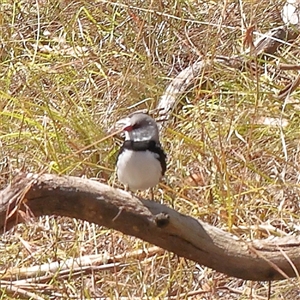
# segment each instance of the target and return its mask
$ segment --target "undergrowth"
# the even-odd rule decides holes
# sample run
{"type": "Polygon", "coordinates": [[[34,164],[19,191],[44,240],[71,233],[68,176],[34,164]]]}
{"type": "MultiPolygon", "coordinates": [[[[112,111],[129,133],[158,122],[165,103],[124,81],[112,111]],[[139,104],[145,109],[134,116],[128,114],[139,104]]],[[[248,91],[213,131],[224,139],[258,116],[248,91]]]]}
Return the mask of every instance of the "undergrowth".
{"type": "MultiPolygon", "coordinates": [[[[243,44],[246,29],[254,25],[256,32],[264,32],[281,24],[280,11],[284,1],[115,1],[19,1],[5,0],[0,5],[1,46],[0,51],[0,181],[2,189],[11,181],[17,168],[27,172],[44,172],[94,178],[108,184],[115,184],[114,173],[116,154],[121,141],[117,138],[104,139],[116,120],[135,110],[155,108],[166,87],[179,72],[200,58],[207,59],[220,55],[229,56],[246,54],[243,44]]],[[[296,71],[278,71],[275,67],[280,62],[299,64],[297,39],[293,44],[282,47],[276,55],[256,64],[269,66],[256,76],[250,69],[236,70],[216,65],[207,68],[200,79],[183,97],[166,130],[161,138],[168,155],[168,172],[156,192],[157,199],[181,212],[202,220],[246,239],[299,233],[299,99],[297,90],[286,100],[280,100],[275,95],[297,76],[296,71]]],[[[52,216],[45,216],[16,226],[2,236],[0,244],[0,261],[2,275],[0,299],[142,299],[266,299],[268,292],[268,282],[249,282],[229,277],[156,248],[144,242],[117,232],[78,220],[52,216]],[[124,254],[133,254],[121,257],[122,267],[103,270],[92,268],[81,270],[71,268],[41,276],[37,273],[25,276],[26,280],[16,273],[2,272],[11,268],[16,269],[90,255],[114,258],[124,254]],[[141,257],[134,254],[141,249],[150,254],[141,257]]],[[[298,278],[272,283],[271,299],[300,299],[298,278]]]]}

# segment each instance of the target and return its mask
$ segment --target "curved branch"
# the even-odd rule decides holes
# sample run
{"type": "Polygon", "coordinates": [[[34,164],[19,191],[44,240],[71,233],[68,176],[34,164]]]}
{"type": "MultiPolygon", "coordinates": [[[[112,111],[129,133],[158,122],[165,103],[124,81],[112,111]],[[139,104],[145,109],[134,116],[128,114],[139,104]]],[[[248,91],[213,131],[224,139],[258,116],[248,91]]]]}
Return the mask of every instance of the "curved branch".
{"type": "Polygon", "coordinates": [[[299,253],[300,237],[276,238],[272,240],[256,241],[247,242],[239,239],[233,235],[188,216],[181,214],[170,208],[155,202],[136,198],[126,192],[91,180],[74,177],[45,174],[41,175],[19,175],[12,184],[0,192],[0,230],[5,231],[18,222],[24,221],[30,214],[35,216],[48,215],[59,215],[77,218],[105,226],[142,239],[174,253],[234,277],[250,280],[274,280],[296,276],[300,268],[300,260],[299,253]]]}
{"type": "MultiPolygon", "coordinates": [[[[157,107],[152,111],[158,113],[158,120],[168,121],[181,99],[180,98],[195,81],[200,77],[207,67],[211,67],[216,63],[222,64],[225,66],[237,69],[242,69],[244,65],[251,62],[252,58],[251,57],[247,62],[245,59],[245,54],[250,54],[248,50],[245,53],[231,57],[222,56],[218,56],[210,60],[204,60],[201,58],[190,66],[180,72],[170,83],[167,87],[164,93],[160,98],[157,107]]],[[[299,31],[289,26],[285,25],[272,29],[254,42],[254,48],[250,51],[253,58],[260,55],[268,55],[273,54],[277,51],[279,47],[294,39],[299,35],[299,31]]],[[[159,124],[161,131],[166,124],[166,123],[159,124]]],[[[203,76],[203,80],[205,81],[206,76],[203,76]]]]}

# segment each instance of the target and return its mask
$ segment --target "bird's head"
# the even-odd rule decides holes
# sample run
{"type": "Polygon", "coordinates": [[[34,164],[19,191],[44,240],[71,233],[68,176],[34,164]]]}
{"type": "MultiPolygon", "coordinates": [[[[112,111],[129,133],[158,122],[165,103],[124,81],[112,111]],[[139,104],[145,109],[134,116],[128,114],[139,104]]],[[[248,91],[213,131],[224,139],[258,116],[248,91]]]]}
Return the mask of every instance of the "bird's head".
{"type": "Polygon", "coordinates": [[[122,128],[125,134],[125,139],[135,141],[144,141],[153,140],[159,143],[159,133],[157,125],[154,119],[148,115],[143,113],[133,113],[127,117],[120,120],[116,123],[117,127],[122,128]]]}

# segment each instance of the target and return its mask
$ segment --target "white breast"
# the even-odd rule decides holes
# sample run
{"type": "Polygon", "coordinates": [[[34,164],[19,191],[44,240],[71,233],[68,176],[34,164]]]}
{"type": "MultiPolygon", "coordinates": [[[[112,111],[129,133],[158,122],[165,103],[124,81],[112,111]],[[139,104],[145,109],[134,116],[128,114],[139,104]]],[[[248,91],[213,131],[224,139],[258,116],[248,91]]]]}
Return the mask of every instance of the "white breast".
{"type": "Polygon", "coordinates": [[[118,158],[117,167],[117,175],[120,182],[129,187],[129,189],[133,191],[138,190],[144,190],[153,187],[158,184],[162,174],[162,169],[159,161],[156,157],[159,155],[146,150],[147,151],[136,151],[125,149],[118,158]]]}

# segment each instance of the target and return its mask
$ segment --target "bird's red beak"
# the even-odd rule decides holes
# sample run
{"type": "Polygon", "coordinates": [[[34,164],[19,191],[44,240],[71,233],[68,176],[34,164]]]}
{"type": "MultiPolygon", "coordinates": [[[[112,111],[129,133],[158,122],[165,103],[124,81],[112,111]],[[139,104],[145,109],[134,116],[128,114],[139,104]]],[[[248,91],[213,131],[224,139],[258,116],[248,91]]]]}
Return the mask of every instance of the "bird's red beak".
{"type": "Polygon", "coordinates": [[[133,130],[133,126],[131,125],[126,125],[125,127],[124,125],[123,131],[127,131],[128,132],[133,130]]]}
{"type": "Polygon", "coordinates": [[[115,127],[123,131],[125,131],[129,132],[133,130],[133,125],[131,124],[131,120],[128,118],[123,118],[116,122],[115,127]]]}

